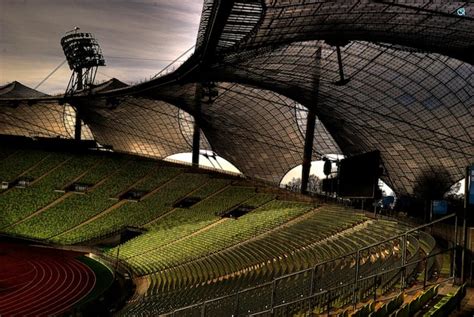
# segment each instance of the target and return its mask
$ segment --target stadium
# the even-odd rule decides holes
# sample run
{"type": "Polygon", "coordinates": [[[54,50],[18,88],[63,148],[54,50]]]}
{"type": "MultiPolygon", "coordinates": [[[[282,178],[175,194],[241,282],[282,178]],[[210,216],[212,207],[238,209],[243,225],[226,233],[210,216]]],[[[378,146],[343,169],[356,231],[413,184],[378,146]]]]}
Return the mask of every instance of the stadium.
{"type": "Polygon", "coordinates": [[[474,4],[468,1],[410,1],[204,0],[195,45],[150,79],[129,85],[117,77],[100,83],[95,77],[106,64],[107,56],[86,24],[72,30],[59,39],[71,75],[65,92],[51,95],[13,80],[0,88],[0,316],[437,316],[471,316],[474,312],[474,140],[474,4]],[[189,153],[189,162],[173,160],[176,154],[189,153]],[[296,167],[299,176],[290,183],[284,181],[296,167]],[[323,177],[314,176],[314,166],[323,166],[323,177]],[[382,181],[394,194],[381,191],[382,181]],[[221,167],[222,162],[234,168],[232,172],[221,167]],[[203,166],[204,159],[214,166],[203,166]]]}

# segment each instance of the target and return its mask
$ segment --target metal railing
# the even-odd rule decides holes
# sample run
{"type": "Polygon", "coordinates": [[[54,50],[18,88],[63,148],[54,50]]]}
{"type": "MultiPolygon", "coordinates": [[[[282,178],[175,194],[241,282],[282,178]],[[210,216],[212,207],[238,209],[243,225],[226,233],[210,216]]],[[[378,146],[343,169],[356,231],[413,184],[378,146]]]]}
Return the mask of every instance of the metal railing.
{"type": "Polygon", "coordinates": [[[277,277],[272,280],[253,287],[247,288],[234,293],[176,309],[161,316],[213,316],[231,313],[235,316],[286,316],[290,310],[295,313],[297,309],[312,309],[317,306],[323,311],[330,311],[332,307],[350,304],[354,305],[361,300],[370,296],[377,299],[377,289],[389,289],[396,286],[402,290],[406,288],[415,273],[418,266],[425,266],[423,284],[426,288],[429,271],[428,263],[433,262],[438,255],[446,253],[450,255],[450,279],[454,279],[455,269],[455,254],[458,241],[455,231],[452,245],[446,249],[428,254],[420,257],[420,250],[413,245],[420,232],[446,220],[454,218],[457,225],[457,218],[454,213],[429,223],[408,230],[402,233],[364,247],[350,253],[319,263],[311,268],[277,277]],[[381,246],[391,245],[399,248],[398,254],[393,253],[390,257],[393,261],[377,260],[378,265],[371,264],[365,265],[367,259],[380,253],[381,246]],[[345,274],[331,280],[330,268],[355,260],[354,264],[347,268],[345,274]],[[320,276],[325,276],[332,281],[325,286],[325,280],[320,276]],[[409,255],[409,248],[414,248],[409,255]]]}

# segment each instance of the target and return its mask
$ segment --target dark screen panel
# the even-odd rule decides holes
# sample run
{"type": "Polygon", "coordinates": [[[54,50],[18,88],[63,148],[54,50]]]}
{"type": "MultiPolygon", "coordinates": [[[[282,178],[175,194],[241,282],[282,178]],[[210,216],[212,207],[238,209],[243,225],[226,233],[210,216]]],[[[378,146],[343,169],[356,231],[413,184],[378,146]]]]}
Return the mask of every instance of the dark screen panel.
{"type": "Polygon", "coordinates": [[[446,215],[448,212],[448,205],[447,201],[443,200],[435,200],[433,201],[432,202],[432,211],[433,215],[446,215]]]}
{"type": "Polygon", "coordinates": [[[380,155],[380,151],[371,152],[347,158],[341,161],[340,168],[339,196],[345,197],[364,198],[373,198],[379,175],[380,155]]]}
{"type": "Polygon", "coordinates": [[[337,191],[337,187],[338,179],[336,178],[328,178],[322,180],[322,190],[323,192],[332,193],[337,191]]]}

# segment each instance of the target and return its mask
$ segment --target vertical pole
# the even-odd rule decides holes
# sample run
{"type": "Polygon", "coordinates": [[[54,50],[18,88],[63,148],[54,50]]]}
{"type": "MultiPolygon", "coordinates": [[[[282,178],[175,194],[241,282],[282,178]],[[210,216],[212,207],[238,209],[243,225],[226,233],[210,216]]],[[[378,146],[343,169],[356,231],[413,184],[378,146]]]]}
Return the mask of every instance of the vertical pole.
{"type": "MultiPolygon", "coordinates": [[[[81,130],[82,126],[81,121],[81,114],[80,109],[77,105],[75,108],[76,113],[75,124],[75,129],[74,138],[77,142],[81,140],[81,130]]],[[[80,70],[77,70],[77,89],[78,91],[83,89],[83,78],[82,69],[78,69],[80,70]]]]}
{"type": "Polygon", "coordinates": [[[467,245],[466,238],[467,236],[466,231],[467,233],[466,222],[466,218],[464,217],[463,221],[462,236],[462,240],[461,259],[461,275],[460,280],[461,278],[461,284],[464,283],[465,277],[465,265],[464,265],[466,249],[467,245]]]}
{"type": "Polygon", "coordinates": [[[465,191],[463,219],[462,239],[461,262],[461,284],[464,283],[465,279],[465,255],[467,247],[467,214],[468,204],[472,203],[473,202],[469,202],[469,194],[470,176],[471,178],[470,171],[470,166],[466,167],[465,182],[465,191]]]}
{"type": "Polygon", "coordinates": [[[466,216],[468,205],[468,204],[473,203],[474,203],[474,202],[469,202],[469,194],[470,176],[471,178],[470,172],[470,168],[469,165],[466,169],[465,177],[464,200],[464,212],[466,216]]]}
{"type": "Polygon", "coordinates": [[[75,125],[74,139],[77,141],[80,141],[81,139],[81,131],[82,127],[81,118],[81,112],[79,107],[76,107],[75,112],[76,112],[75,125]]]}
{"type": "Polygon", "coordinates": [[[403,236],[402,241],[402,267],[400,283],[400,289],[403,290],[405,286],[406,272],[406,266],[407,246],[407,236],[406,232],[403,236]]]}
{"type": "Polygon", "coordinates": [[[336,46],[336,49],[338,61],[339,71],[340,79],[341,83],[344,82],[344,74],[343,70],[342,59],[341,55],[340,46],[336,46]]]}
{"type": "Polygon", "coordinates": [[[456,214],[455,218],[454,235],[454,244],[452,256],[453,256],[452,261],[452,266],[451,268],[452,272],[453,283],[454,285],[456,274],[456,260],[457,254],[458,236],[457,230],[458,226],[458,217],[456,214]]]}
{"type": "Polygon", "coordinates": [[[275,304],[275,300],[276,284],[276,279],[274,279],[272,285],[271,296],[271,300],[270,305],[271,313],[273,316],[273,308],[275,304]]]}
{"type": "Polygon", "coordinates": [[[199,165],[200,142],[200,127],[199,123],[201,115],[202,90],[202,85],[198,83],[196,84],[195,99],[195,112],[193,130],[193,138],[192,159],[192,163],[193,167],[198,167],[199,165]]]}
{"type": "Polygon", "coordinates": [[[327,294],[327,308],[328,316],[330,316],[331,304],[331,291],[330,288],[327,292],[328,296],[327,294]]]}
{"type": "Polygon", "coordinates": [[[357,290],[358,278],[359,272],[360,254],[360,250],[358,250],[356,256],[356,261],[355,272],[353,290],[353,304],[355,309],[357,302],[357,296],[356,294],[357,290]]]}
{"type": "Polygon", "coordinates": [[[313,104],[308,110],[306,126],[303,159],[302,166],[301,189],[301,194],[307,194],[308,190],[309,177],[310,173],[312,156],[314,138],[314,134],[316,121],[316,114],[314,108],[317,104],[318,97],[319,91],[320,71],[321,53],[321,49],[317,49],[315,56],[315,60],[317,67],[313,77],[313,104]]]}
{"type": "Polygon", "coordinates": [[[206,303],[205,300],[202,304],[201,311],[201,317],[205,317],[206,313],[206,303]]]}
{"type": "Polygon", "coordinates": [[[192,163],[193,167],[198,167],[199,165],[200,142],[200,128],[198,123],[196,119],[195,119],[194,123],[193,140],[192,159],[192,163]]]}
{"type": "Polygon", "coordinates": [[[306,128],[304,149],[302,166],[301,189],[301,194],[307,194],[308,190],[309,177],[310,173],[313,147],[315,126],[316,115],[313,109],[309,109],[307,116],[307,121],[306,128]]]}
{"type": "Polygon", "coordinates": [[[82,90],[84,88],[83,85],[83,76],[82,69],[78,69],[76,75],[77,73],[77,91],[82,90]]]}
{"type": "Polygon", "coordinates": [[[316,271],[317,266],[316,266],[314,267],[313,268],[311,274],[311,278],[310,291],[309,296],[313,295],[314,291],[314,283],[316,271]]]}

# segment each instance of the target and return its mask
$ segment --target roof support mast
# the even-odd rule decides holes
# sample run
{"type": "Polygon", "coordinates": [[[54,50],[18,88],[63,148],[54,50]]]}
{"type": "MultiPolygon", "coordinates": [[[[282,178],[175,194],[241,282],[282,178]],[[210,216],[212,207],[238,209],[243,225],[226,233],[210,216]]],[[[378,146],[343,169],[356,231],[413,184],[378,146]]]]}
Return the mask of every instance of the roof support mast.
{"type": "MultiPolygon", "coordinates": [[[[216,0],[211,19],[211,26],[207,31],[205,44],[201,50],[196,52],[195,55],[200,55],[202,59],[201,62],[201,67],[205,68],[215,59],[215,50],[220,37],[223,31],[227,19],[230,14],[234,1],[226,0],[216,0]]],[[[212,84],[199,78],[196,86],[195,101],[195,112],[193,137],[192,160],[192,166],[199,167],[200,141],[200,122],[202,98],[205,97],[206,93],[203,89],[208,89],[207,94],[209,99],[207,103],[211,105],[213,95],[212,84]]]]}
{"type": "MultiPolygon", "coordinates": [[[[75,123],[75,129],[74,138],[76,141],[80,141],[81,139],[82,121],[79,106],[74,109],[76,110],[75,123]]],[[[82,90],[83,88],[82,69],[78,69],[76,74],[77,76],[77,90],[82,90]]]]}
{"type": "Polygon", "coordinates": [[[316,116],[315,111],[311,108],[308,113],[307,118],[306,130],[305,139],[303,159],[302,166],[301,189],[302,194],[308,194],[308,188],[309,178],[311,166],[313,146],[316,116]]]}
{"type": "MultiPolygon", "coordinates": [[[[311,167],[313,148],[316,119],[315,105],[308,108],[307,120],[306,125],[305,138],[302,167],[301,186],[301,194],[308,194],[308,188],[309,178],[311,167]]],[[[315,57],[317,66],[313,79],[313,91],[314,99],[317,103],[319,91],[320,70],[321,52],[320,47],[316,52],[315,57]]]]}
{"type": "Polygon", "coordinates": [[[198,167],[199,165],[200,144],[200,128],[197,120],[195,120],[194,123],[193,140],[192,159],[192,163],[193,167],[198,167]]]}
{"type": "Polygon", "coordinates": [[[192,157],[192,167],[199,167],[200,142],[200,123],[199,125],[201,112],[202,92],[202,86],[199,82],[197,85],[196,83],[195,98],[195,106],[193,132],[192,157]]]}

